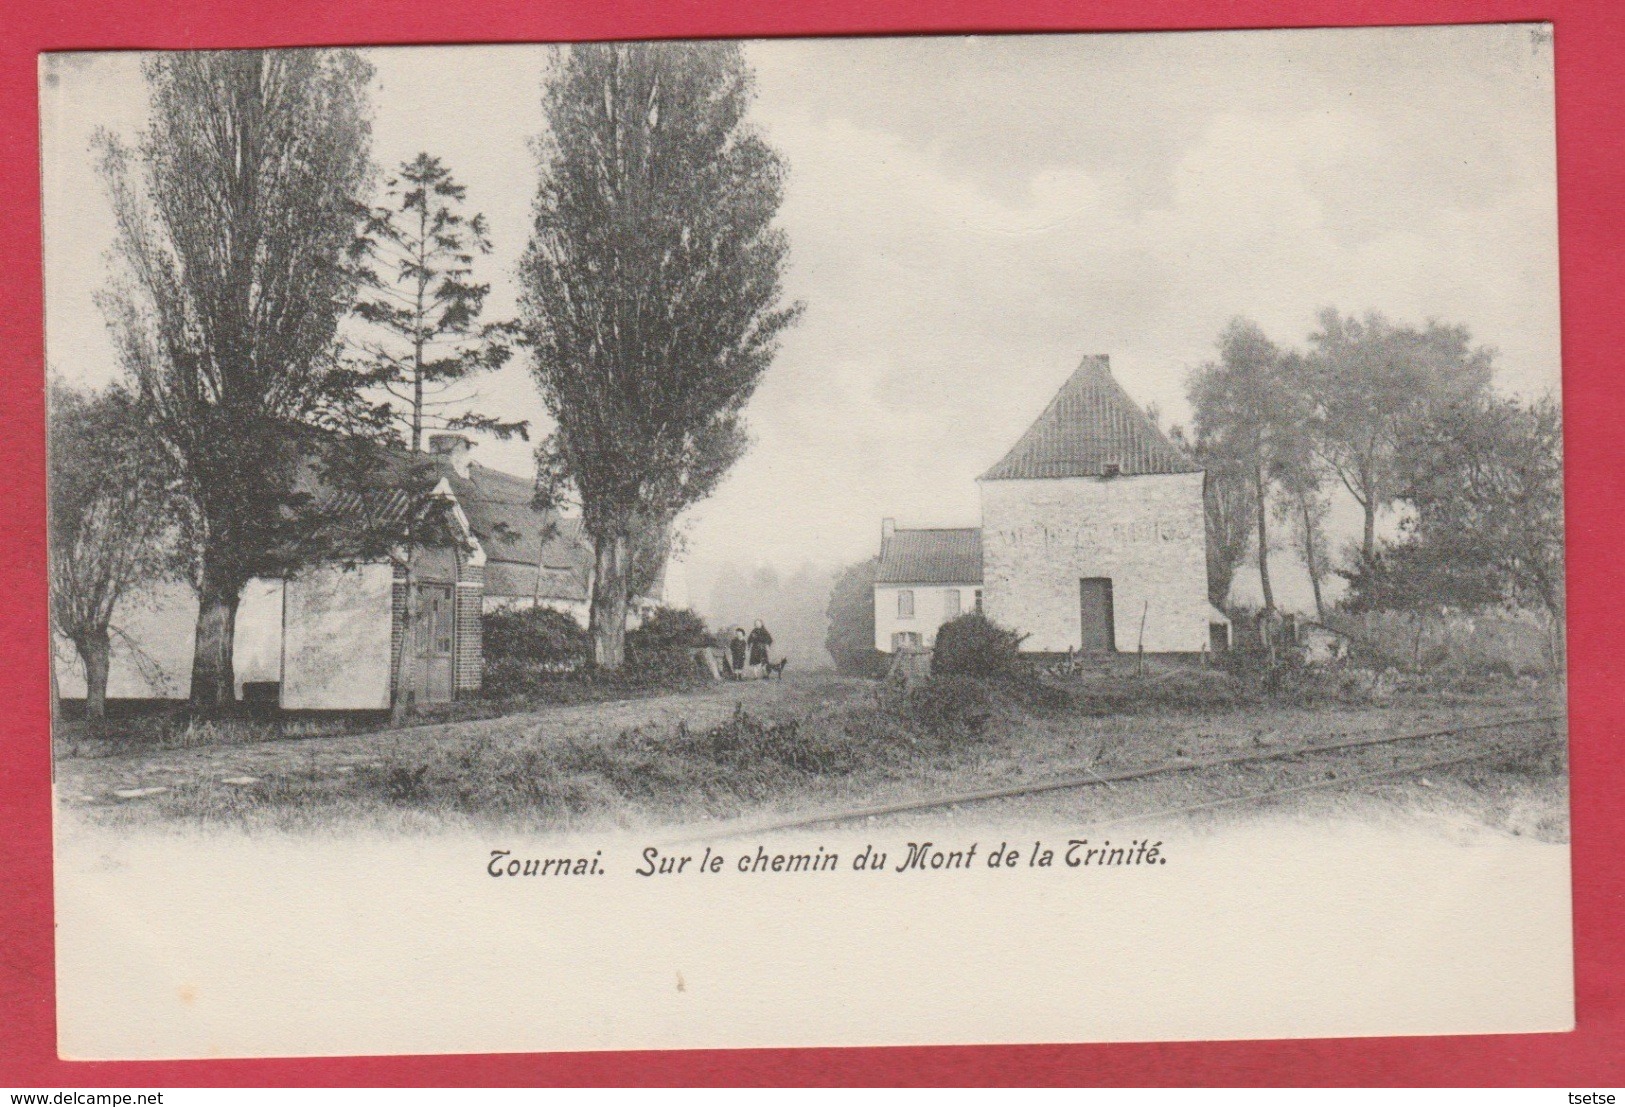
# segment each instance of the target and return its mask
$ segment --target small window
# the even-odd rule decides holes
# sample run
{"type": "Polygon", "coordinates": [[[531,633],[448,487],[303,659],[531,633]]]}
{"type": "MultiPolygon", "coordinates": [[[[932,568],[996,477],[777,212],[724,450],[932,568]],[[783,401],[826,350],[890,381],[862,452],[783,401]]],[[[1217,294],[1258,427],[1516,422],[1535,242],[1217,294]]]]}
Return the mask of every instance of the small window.
{"type": "Polygon", "coordinates": [[[944,620],[950,620],[959,616],[961,612],[961,595],[959,589],[947,589],[944,594],[944,620]]]}
{"type": "Polygon", "coordinates": [[[974,609],[977,614],[983,613],[983,594],[981,588],[974,590],[974,609]]]}
{"type": "Polygon", "coordinates": [[[914,608],[914,594],[912,590],[900,590],[897,595],[897,617],[902,618],[913,618],[915,613],[914,608]]]}

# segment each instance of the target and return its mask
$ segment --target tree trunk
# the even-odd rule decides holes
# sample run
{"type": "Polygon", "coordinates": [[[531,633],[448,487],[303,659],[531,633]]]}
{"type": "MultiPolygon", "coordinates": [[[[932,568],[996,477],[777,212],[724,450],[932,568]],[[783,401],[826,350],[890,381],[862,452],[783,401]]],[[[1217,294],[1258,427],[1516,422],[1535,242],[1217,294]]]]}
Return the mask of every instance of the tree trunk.
{"type": "Polygon", "coordinates": [[[236,704],[234,658],[235,623],[241,596],[242,582],[221,580],[205,563],[196,630],[189,705],[198,712],[213,714],[232,709],[236,704]]]}
{"type": "Polygon", "coordinates": [[[1274,611],[1273,591],[1268,566],[1268,542],[1266,489],[1262,469],[1255,470],[1255,486],[1257,505],[1258,559],[1262,594],[1265,612],[1274,611]]]}
{"type": "Polygon", "coordinates": [[[607,672],[620,669],[624,661],[625,628],[628,604],[627,540],[623,535],[595,539],[595,564],[589,621],[594,653],[594,666],[607,672]]]}
{"type": "Polygon", "coordinates": [[[86,677],[85,719],[92,724],[100,723],[106,717],[106,695],[110,665],[110,639],[106,627],[88,633],[74,642],[84,664],[86,677]]]}
{"type": "Polygon", "coordinates": [[[1317,618],[1321,623],[1325,623],[1325,610],[1322,593],[1321,582],[1322,573],[1316,549],[1316,531],[1309,498],[1305,498],[1301,504],[1304,532],[1304,550],[1307,570],[1311,583],[1317,618]]]}

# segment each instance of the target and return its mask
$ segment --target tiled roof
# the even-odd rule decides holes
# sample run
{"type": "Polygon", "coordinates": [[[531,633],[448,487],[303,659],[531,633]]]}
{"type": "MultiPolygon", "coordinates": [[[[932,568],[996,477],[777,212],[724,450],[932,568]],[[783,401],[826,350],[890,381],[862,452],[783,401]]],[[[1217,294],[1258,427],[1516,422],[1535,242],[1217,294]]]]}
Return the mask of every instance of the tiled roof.
{"type": "Polygon", "coordinates": [[[582,531],[580,520],[537,509],[533,504],[534,486],[530,480],[472,463],[466,477],[458,475],[449,464],[443,463],[443,473],[491,561],[531,565],[534,584],[534,566],[577,574],[584,590],[593,562],[593,547],[582,531]]]}
{"type": "Polygon", "coordinates": [[[1088,356],[1008,454],[982,476],[983,480],[1032,479],[1104,476],[1108,465],[1116,465],[1121,475],[1192,473],[1200,470],[1152,424],[1111,374],[1106,356],[1088,356]]]}
{"type": "Polygon", "coordinates": [[[880,559],[876,574],[876,584],[955,584],[976,585],[982,582],[982,558],[981,531],[977,528],[897,530],[883,537],[880,559]]]}

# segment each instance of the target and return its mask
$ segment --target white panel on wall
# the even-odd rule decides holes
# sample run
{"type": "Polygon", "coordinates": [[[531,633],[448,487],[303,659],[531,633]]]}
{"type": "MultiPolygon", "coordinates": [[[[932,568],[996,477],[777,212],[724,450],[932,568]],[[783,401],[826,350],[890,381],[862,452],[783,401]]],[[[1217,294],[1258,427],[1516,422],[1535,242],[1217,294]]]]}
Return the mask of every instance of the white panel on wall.
{"type": "Polygon", "coordinates": [[[341,710],[386,709],[389,705],[392,569],[388,563],[345,568],[327,567],[306,570],[287,582],[284,592],[284,626],[282,707],[292,710],[341,710]]]}
{"type": "Polygon", "coordinates": [[[283,581],[255,578],[245,587],[238,609],[234,646],[234,673],[240,698],[244,682],[274,682],[281,681],[283,600],[283,581]]]}

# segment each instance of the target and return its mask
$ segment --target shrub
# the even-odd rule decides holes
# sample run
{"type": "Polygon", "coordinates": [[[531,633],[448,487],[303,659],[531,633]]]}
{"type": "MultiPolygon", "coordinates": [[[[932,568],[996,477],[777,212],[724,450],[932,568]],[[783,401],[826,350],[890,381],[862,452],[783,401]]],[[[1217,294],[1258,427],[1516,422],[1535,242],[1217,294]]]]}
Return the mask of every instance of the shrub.
{"type": "Polygon", "coordinates": [[[689,609],[658,608],[645,617],[639,627],[628,632],[626,638],[625,676],[634,684],[682,687],[699,680],[699,670],[693,655],[694,648],[710,645],[710,635],[703,618],[689,609]]]}
{"type": "Polygon", "coordinates": [[[931,662],[933,674],[962,675],[990,679],[1010,676],[1021,668],[1018,651],[1024,636],[996,624],[979,613],[972,612],[960,616],[946,623],[938,630],[931,662]]]}
{"type": "Polygon", "coordinates": [[[524,609],[504,609],[486,613],[483,617],[483,650],[486,660],[509,660],[553,671],[566,671],[579,667],[588,655],[589,643],[587,632],[569,614],[543,607],[524,609]]]}
{"type": "Polygon", "coordinates": [[[1557,668],[1552,661],[1556,651],[1551,620],[1532,612],[1489,611],[1473,613],[1459,612],[1424,615],[1390,612],[1340,613],[1333,621],[1335,627],[1353,640],[1352,659],[1355,664],[1379,670],[1389,667],[1405,670],[1442,670],[1449,673],[1483,676],[1551,675],[1557,668]]]}
{"type": "Polygon", "coordinates": [[[938,674],[909,691],[907,701],[909,716],[929,734],[940,736],[952,734],[979,735],[985,730],[994,710],[994,700],[987,687],[975,677],[958,674],[938,674]]]}
{"type": "Polygon", "coordinates": [[[549,608],[507,609],[486,613],[482,620],[484,667],[483,686],[486,693],[500,696],[533,690],[540,684],[583,668],[590,653],[588,635],[570,615],[549,608]]]}

